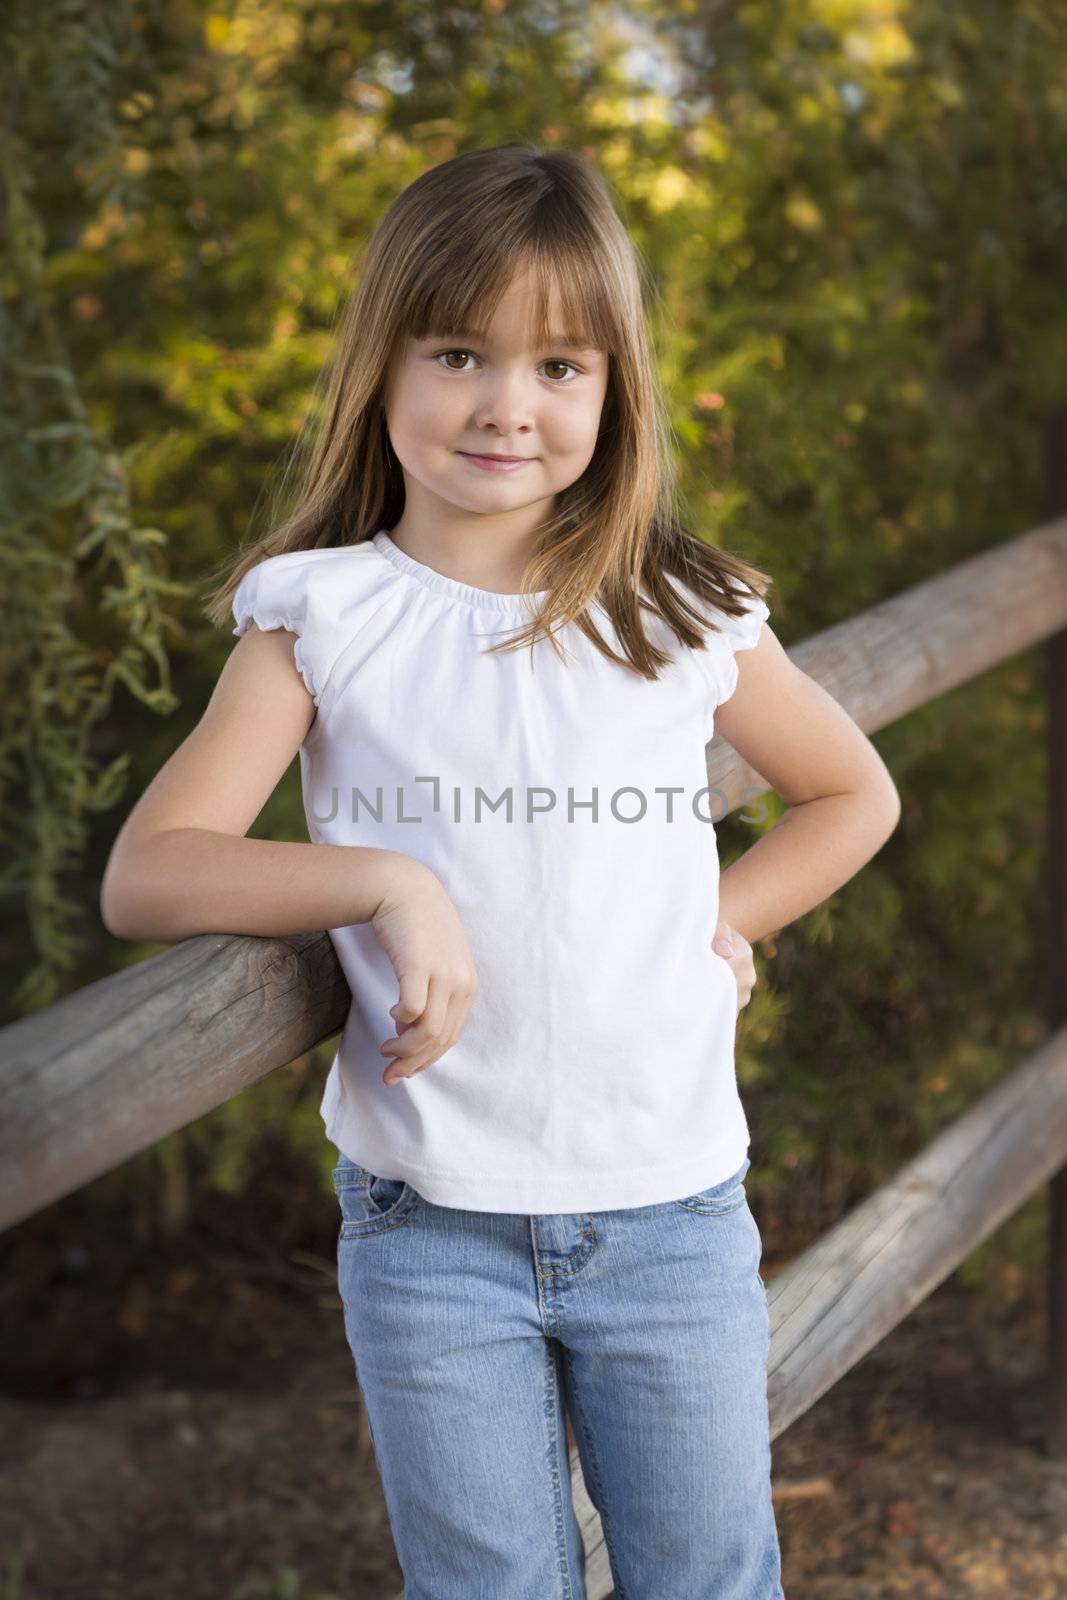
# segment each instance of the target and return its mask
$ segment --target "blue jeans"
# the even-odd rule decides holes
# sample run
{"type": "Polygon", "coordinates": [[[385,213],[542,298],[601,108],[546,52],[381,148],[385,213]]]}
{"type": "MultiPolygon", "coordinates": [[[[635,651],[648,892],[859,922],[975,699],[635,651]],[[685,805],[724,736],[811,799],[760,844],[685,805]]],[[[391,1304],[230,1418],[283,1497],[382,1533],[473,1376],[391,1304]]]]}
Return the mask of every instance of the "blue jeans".
{"type": "Polygon", "coordinates": [[[338,1279],[347,1337],[364,1403],[407,1600],[585,1600],[583,1543],[572,1503],[564,1407],[572,1420],[585,1485],[600,1519],[618,1600],[784,1600],[772,1496],[766,1372],[770,1338],[760,1235],[743,1187],[749,1159],[733,1176],[697,1194],[660,1204],[583,1214],[487,1213],[434,1205],[402,1180],[377,1177],[343,1155],[333,1174],[342,1217],[338,1246],[338,1279]]]}

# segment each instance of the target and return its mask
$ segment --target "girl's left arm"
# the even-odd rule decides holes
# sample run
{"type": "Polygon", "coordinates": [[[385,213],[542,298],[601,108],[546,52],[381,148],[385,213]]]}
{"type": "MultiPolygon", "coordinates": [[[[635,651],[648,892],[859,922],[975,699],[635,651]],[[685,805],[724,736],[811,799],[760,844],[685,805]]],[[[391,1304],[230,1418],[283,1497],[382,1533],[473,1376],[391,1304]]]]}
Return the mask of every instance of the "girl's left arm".
{"type": "Polygon", "coordinates": [[[802,916],[851,879],[878,851],[894,831],[901,812],[900,796],[877,750],[847,712],[817,682],[792,663],[773,631],[764,623],[757,646],[737,653],[738,681],[732,696],[715,711],[715,730],[776,790],[788,807],[776,825],[720,875],[718,916],[751,944],[802,916]]]}

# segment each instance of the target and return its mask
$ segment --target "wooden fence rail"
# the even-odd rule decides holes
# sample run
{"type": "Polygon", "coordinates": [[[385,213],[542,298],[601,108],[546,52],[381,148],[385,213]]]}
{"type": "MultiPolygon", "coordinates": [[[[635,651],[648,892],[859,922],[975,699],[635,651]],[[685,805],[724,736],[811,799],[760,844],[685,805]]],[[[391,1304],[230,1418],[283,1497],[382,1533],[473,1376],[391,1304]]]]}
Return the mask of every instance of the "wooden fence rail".
{"type": "MultiPolygon", "coordinates": [[[[277,939],[212,935],[196,936],[0,1031],[0,1229],[8,1228],[250,1087],[342,1028],[351,996],[328,937],[324,932],[277,939]]],[[[1067,1031],[1064,1027],[767,1285],[772,1337],[768,1381],[772,1438],[810,1407],[1041,1184],[1064,1191],[1067,1159],[1067,1031]]],[[[1050,640],[1049,660],[1062,662],[1067,615],[1067,518],[1058,516],[791,648],[788,654],[871,733],[1033,645],[1050,640]]],[[[752,800],[769,786],[721,740],[708,745],[707,766],[717,818],[752,800]]],[[[613,1587],[597,1514],[587,1495],[576,1451],[571,1454],[572,1487],[587,1554],[587,1600],[606,1600],[613,1587]]],[[[1067,806],[1061,762],[1049,798],[1056,826],[1067,806]]],[[[1053,1392],[1067,1393],[1062,1355],[1053,1351],[1053,1392]]],[[[1063,710],[1063,686],[1053,670],[1049,709],[1063,710]]],[[[1067,1446],[1061,1417],[1052,1432],[1067,1446]]]]}

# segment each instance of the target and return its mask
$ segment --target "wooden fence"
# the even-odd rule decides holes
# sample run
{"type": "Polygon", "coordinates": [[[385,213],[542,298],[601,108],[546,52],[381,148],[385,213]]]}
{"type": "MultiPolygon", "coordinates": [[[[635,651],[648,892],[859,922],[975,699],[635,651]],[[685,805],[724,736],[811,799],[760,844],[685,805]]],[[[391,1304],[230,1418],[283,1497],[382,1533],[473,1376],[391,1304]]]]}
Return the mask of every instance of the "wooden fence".
{"type": "MultiPolygon", "coordinates": [[[[1067,521],[1063,516],[1004,543],[791,648],[789,653],[869,734],[1035,644],[1046,643],[1048,727],[1049,1038],[888,1181],[771,1280],[767,1287],[772,1337],[768,1374],[772,1439],[817,1401],[1039,1187],[1050,1181],[1048,1454],[1067,1458],[1067,1170],[1067,521]]],[[[351,996],[326,933],[277,939],[211,935],[191,938],[140,964],[95,983],[0,1032],[0,1229],[11,1226],[221,1104],[341,1030],[351,996]]],[[[613,1585],[600,1525],[572,1450],[572,1488],[586,1549],[588,1600],[607,1600],[613,1585]]],[[[708,744],[708,780],[733,810],[769,787],[721,739],[708,744]]]]}

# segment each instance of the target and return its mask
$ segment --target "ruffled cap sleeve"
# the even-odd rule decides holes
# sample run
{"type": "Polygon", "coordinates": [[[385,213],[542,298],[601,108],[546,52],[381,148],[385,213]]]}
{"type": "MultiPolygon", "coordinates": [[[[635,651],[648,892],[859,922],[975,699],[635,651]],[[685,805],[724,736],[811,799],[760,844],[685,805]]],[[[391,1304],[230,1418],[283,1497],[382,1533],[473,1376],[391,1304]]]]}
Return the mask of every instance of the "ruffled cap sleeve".
{"type": "Polygon", "coordinates": [[[294,661],[317,708],[346,636],[338,625],[339,590],[315,558],[323,553],[298,551],[267,558],[244,574],[233,596],[232,608],[236,623],[232,633],[240,638],[253,622],[264,632],[282,628],[296,635],[294,661]]]}
{"type": "Polygon", "coordinates": [[[769,606],[758,596],[750,590],[742,616],[732,616],[716,608],[714,616],[717,631],[708,630],[706,652],[715,692],[715,704],[720,705],[731,697],[736,687],[739,675],[736,653],[757,646],[763,624],[770,616],[769,606]]]}

